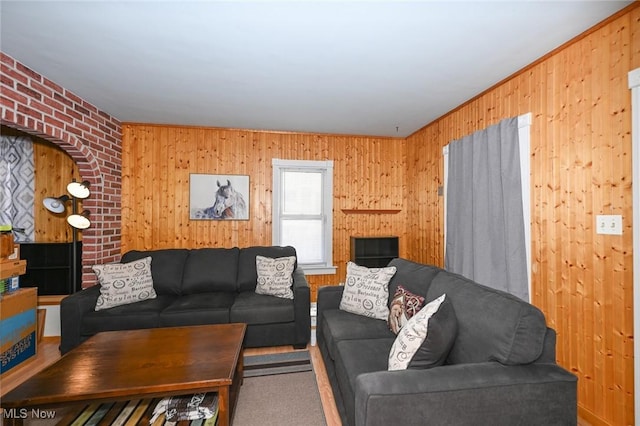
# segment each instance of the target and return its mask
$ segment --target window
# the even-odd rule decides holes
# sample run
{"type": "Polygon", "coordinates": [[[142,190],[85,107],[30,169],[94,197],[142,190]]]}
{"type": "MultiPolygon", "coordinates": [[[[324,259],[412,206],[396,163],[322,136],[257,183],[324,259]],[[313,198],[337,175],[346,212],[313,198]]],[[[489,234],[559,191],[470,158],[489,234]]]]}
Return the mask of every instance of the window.
{"type": "Polygon", "coordinates": [[[336,269],[332,261],[332,217],[333,161],[284,160],[273,159],[273,215],[272,244],[283,246],[289,245],[295,247],[300,265],[310,275],[335,273],[336,269]]]}

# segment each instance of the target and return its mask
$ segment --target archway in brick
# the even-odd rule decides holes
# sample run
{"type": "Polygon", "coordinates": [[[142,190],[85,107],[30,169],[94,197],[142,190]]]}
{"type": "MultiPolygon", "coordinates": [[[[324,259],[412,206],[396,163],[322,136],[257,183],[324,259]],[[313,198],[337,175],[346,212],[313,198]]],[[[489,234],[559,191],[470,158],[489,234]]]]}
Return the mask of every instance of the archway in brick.
{"type": "Polygon", "coordinates": [[[83,245],[82,255],[83,281],[83,288],[95,284],[95,278],[89,267],[97,260],[105,257],[102,251],[101,238],[103,231],[102,226],[104,222],[102,209],[104,184],[97,160],[90,150],[74,135],[62,129],[56,129],[55,134],[48,134],[33,128],[2,119],[1,124],[21,131],[25,133],[45,140],[58,146],[70,155],[77,165],[82,179],[90,182],[91,196],[83,201],[83,208],[90,211],[92,225],[87,229],[82,231],[83,245]]]}

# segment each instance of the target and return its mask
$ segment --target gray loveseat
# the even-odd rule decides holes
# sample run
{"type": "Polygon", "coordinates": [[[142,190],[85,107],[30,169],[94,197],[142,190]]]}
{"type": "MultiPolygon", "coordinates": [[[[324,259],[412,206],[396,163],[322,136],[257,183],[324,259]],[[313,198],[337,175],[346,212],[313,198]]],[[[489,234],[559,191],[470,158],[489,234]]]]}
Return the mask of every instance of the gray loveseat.
{"type": "Polygon", "coordinates": [[[389,329],[386,321],[354,314],[339,309],[344,286],[321,287],[318,292],[317,339],[344,426],[442,425],[575,425],[577,421],[577,378],[555,363],[556,333],[546,326],[544,315],[534,306],[508,294],[488,288],[439,268],[394,258],[389,265],[398,268],[389,285],[390,299],[400,284],[415,294],[423,296],[427,302],[446,293],[454,309],[457,322],[457,334],[444,364],[433,368],[387,371],[389,353],[396,336],[389,329]]]}
{"type": "Polygon", "coordinates": [[[122,256],[121,262],[125,263],[151,256],[151,269],[156,298],[103,310],[95,311],[96,302],[100,293],[99,285],[75,293],[63,299],[60,306],[61,326],[61,352],[65,353],[96,333],[103,331],[237,322],[248,324],[244,343],[245,347],[292,345],[297,348],[305,347],[310,340],[310,289],[302,269],[296,265],[293,275],[293,300],[254,293],[257,281],[256,255],[275,258],[297,255],[293,247],[256,247],[241,248],[168,249],[148,251],[129,251],[122,256]]]}

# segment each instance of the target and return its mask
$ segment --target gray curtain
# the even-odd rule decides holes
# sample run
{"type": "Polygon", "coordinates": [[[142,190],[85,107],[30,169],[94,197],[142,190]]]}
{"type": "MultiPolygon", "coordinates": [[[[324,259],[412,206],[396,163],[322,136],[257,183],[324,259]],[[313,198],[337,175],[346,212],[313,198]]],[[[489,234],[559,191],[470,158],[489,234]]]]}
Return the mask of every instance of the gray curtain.
{"type": "Polygon", "coordinates": [[[33,142],[29,137],[1,135],[0,140],[0,224],[12,224],[14,229],[24,229],[24,232],[14,232],[15,241],[33,241],[35,233],[34,220],[34,196],[35,192],[34,171],[34,159],[33,142]]]}
{"type": "Polygon", "coordinates": [[[445,269],[462,275],[484,285],[505,291],[528,301],[528,280],[523,215],[518,136],[518,118],[506,119],[491,127],[450,143],[448,150],[447,211],[445,269]]]}

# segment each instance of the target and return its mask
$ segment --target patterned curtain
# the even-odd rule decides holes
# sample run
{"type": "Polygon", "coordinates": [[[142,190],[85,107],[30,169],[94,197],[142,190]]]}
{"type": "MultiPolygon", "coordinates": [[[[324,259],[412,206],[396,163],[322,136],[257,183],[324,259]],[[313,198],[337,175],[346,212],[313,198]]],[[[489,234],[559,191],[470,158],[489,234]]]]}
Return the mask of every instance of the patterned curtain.
{"type": "Polygon", "coordinates": [[[0,224],[11,224],[14,228],[14,237],[17,242],[24,241],[33,241],[35,236],[34,217],[34,195],[35,191],[34,174],[34,158],[33,143],[30,137],[1,135],[0,140],[0,224]],[[24,232],[15,231],[17,229],[24,229],[24,232]]]}

